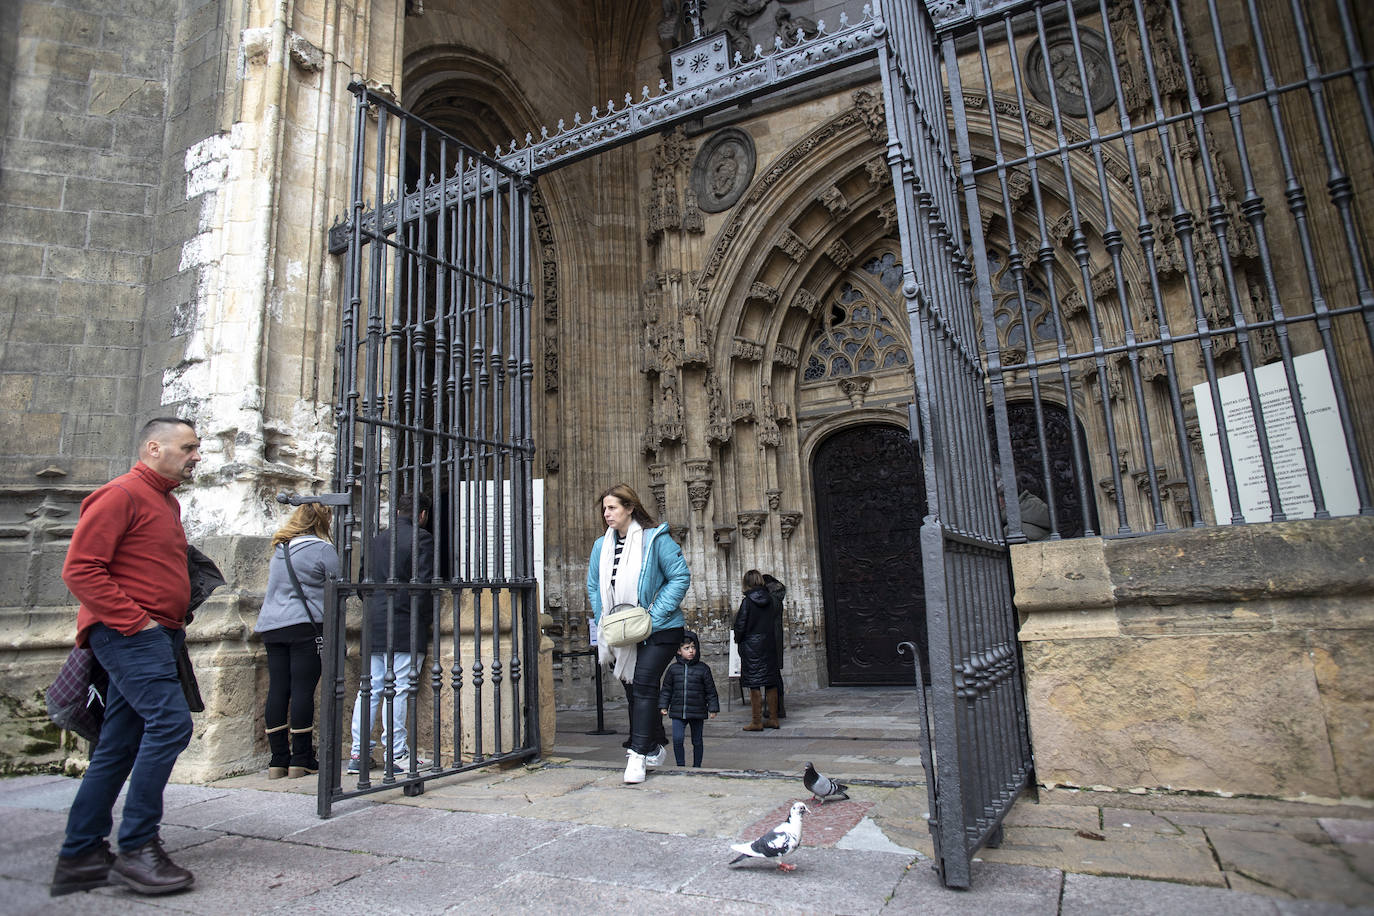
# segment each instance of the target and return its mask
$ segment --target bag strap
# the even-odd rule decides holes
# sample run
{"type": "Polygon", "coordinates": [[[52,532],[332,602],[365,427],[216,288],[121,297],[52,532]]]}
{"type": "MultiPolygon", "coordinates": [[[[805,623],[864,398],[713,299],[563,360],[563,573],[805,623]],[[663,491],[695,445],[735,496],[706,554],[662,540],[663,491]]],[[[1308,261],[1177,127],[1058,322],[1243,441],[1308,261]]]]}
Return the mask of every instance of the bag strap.
{"type": "Polygon", "coordinates": [[[322,635],[322,621],[317,622],[311,610],[311,606],[305,595],[299,579],[291,561],[289,542],[281,545],[287,570],[297,595],[305,608],[307,616],[314,627],[317,635],[322,635]]]}

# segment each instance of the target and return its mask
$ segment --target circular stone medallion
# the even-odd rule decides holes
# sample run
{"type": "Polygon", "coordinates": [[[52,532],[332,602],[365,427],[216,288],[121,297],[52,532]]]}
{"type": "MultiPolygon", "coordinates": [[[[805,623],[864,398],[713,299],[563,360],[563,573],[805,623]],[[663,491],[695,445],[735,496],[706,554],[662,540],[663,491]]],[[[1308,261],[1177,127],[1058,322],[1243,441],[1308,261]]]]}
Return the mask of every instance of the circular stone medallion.
{"type": "Polygon", "coordinates": [[[729,127],[718,131],[703,144],[697,156],[691,172],[690,181],[701,210],[710,213],[722,212],[735,204],[750,184],[756,164],[754,144],[749,134],[739,128],[729,127]]]}
{"type": "MultiPolygon", "coordinates": [[[[1049,70],[1062,115],[1084,118],[1089,111],[1081,85],[1072,32],[1066,25],[1047,31],[1045,44],[1048,48],[1049,70]]],[[[1099,32],[1080,26],[1078,34],[1088,86],[1088,97],[1093,113],[1100,113],[1114,102],[1114,92],[1111,71],[1112,64],[1108,57],[1105,39],[1099,32]]],[[[1034,98],[1047,106],[1052,105],[1045,63],[1046,53],[1038,41],[1031,45],[1025,60],[1026,81],[1034,98]]]]}

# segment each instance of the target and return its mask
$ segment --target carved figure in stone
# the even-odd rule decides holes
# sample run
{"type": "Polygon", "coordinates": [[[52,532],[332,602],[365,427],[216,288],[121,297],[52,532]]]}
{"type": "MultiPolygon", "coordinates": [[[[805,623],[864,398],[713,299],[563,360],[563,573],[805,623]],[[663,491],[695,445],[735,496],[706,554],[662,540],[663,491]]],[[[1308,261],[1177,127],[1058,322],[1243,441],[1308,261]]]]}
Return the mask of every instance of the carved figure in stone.
{"type": "Polygon", "coordinates": [[[727,0],[716,28],[726,30],[732,49],[747,58],[751,55],[754,43],[749,34],[749,26],[767,7],[769,0],[727,0]]]}
{"type": "Polygon", "coordinates": [[[736,181],[740,167],[738,160],[738,150],[733,147],[725,147],[711,165],[710,189],[715,197],[722,198],[728,194],[736,181]]]}
{"type": "Polygon", "coordinates": [[[682,19],[677,0],[661,0],[662,17],[658,25],[658,31],[660,47],[667,52],[678,45],[682,19]]]}
{"type": "Polygon", "coordinates": [[[781,42],[781,47],[790,47],[798,43],[799,31],[806,40],[819,35],[819,29],[816,22],[806,17],[793,17],[790,11],[785,8],[779,8],[775,14],[775,39],[781,42]]]}

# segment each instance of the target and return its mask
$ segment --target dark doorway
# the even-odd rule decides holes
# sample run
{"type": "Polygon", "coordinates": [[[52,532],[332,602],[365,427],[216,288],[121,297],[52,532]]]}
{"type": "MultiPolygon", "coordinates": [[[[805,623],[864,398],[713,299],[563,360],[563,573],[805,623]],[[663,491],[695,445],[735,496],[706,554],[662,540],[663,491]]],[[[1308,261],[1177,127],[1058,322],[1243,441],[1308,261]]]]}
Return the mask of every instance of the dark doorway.
{"type": "MultiPolygon", "coordinates": [[[[1051,489],[1059,537],[1065,538],[1081,537],[1088,531],[1100,531],[1091,477],[1085,484],[1089,498],[1085,506],[1074,470],[1072,433],[1068,411],[1056,404],[1042,402],[1040,406],[1049,458],[1049,487],[1046,482],[1036,421],[1036,404],[1032,401],[1019,400],[1007,402],[1008,423],[1018,490],[1027,490],[1048,503],[1051,489]]],[[[1081,453],[1091,468],[1091,458],[1081,426],[1077,431],[1081,453]]]]}
{"type": "Polygon", "coordinates": [[[813,467],[825,615],[828,671],[831,685],[850,686],[911,684],[912,662],[897,651],[903,641],[915,641],[925,660],[927,644],[924,587],[921,562],[920,527],[926,508],[925,486],[914,446],[904,428],[886,425],[866,425],[846,429],[825,440],[816,452],[813,467]]]}

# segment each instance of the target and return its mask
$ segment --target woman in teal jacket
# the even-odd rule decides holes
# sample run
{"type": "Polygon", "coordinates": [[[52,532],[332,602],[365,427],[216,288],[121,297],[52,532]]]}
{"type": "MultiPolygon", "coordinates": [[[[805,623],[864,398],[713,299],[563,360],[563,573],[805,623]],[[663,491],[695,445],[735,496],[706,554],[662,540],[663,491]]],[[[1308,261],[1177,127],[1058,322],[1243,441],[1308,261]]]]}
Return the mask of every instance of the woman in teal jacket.
{"type": "Polygon", "coordinates": [[[632,488],[622,483],[607,489],[598,500],[607,531],[592,547],[587,576],[587,591],[595,622],[599,623],[602,613],[625,603],[649,609],[653,628],[645,641],[616,649],[599,643],[599,663],[612,665],[615,676],[625,683],[630,702],[630,742],[624,780],[627,784],[643,782],[646,768],[660,765],[666,757],[658,701],[661,677],[681,644],[685,623],[681,605],[690,583],[690,573],[679,546],[670,538],[667,525],[656,525],[632,488]]]}

